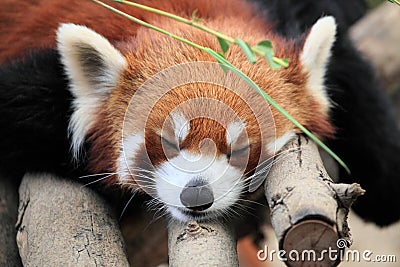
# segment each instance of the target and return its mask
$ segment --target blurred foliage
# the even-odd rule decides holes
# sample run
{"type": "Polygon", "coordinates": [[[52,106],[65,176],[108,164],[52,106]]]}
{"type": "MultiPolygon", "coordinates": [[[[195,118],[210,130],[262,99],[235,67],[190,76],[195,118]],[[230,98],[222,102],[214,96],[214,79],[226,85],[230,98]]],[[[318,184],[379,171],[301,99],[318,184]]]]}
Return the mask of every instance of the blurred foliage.
{"type": "Polygon", "coordinates": [[[368,5],[370,9],[372,9],[376,7],[380,4],[386,1],[384,0],[367,0],[368,5]]]}

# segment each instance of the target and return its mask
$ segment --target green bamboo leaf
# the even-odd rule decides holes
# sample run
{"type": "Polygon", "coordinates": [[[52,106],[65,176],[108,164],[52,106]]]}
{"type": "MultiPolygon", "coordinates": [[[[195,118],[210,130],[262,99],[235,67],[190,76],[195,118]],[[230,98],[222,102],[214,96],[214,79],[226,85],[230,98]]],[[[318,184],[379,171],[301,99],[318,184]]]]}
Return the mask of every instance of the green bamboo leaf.
{"type": "Polygon", "coordinates": [[[249,44],[240,39],[235,39],[235,43],[240,47],[250,62],[253,64],[257,61],[257,59],[249,44]]]}
{"type": "Polygon", "coordinates": [[[203,21],[201,19],[197,17],[198,9],[196,9],[192,12],[191,19],[193,22],[199,22],[203,21]]]}
{"type": "Polygon", "coordinates": [[[265,54],[266,53],[268,52],[274,55],[272,42],[268,40],[262,40],[264,41],[260,41],[256,46],[253,47],[265,54]]]}
{"type": "Polygon", "coordinates": [[[281,64],[281,66],[286,67],[290,66],[289,65],[289,58],[281,58],[281,62],[282,61],[284,65],[281,64]]]}
{"type": "Polygon", "coordinates": [[[263,40],[256,45],[255,48],[263,52],[264,54],[264,56],[272,69],[280,69],[281,67],[281,65],[273,61],[274,55],[273,46],[271,41],[267,40],[263,40]]]}
{"type": "Polygon", "coordinates": [[[268,51],[265,55],[265,57],[269,64],[272,69],[276,70],[282,68],[282,65],[281,65],[277,63],[273,60],[274,56],[274,55],[269,52],[268,51]]]}
{"type": "Polygon", "coordinates": [[[223,70],[225,72],[226,72],[230,69],[229,64],[229,63],[226,59],[224,55],[211,49],[207,48],[206,49],[205,51],[213,57],[219,64],[223,70]]]}
{"type": "Polygon", "coordinates": [[[217,37],[219,43],[222,51],[224,54],[229,50],[230,44],[229,42],[224,39],[223,39],[219,37],[217,37]]]}
{"type": "Polygon", "coordinates": [[[288,65],[289,60],[287,59],[282,59],[281,58],[279,62],[276,62],[276,58],[274,59],[275,54],[274,54],[272,42],[268,40],[264,40],[260,42],[255,46],[253,48],[261,52],[264,56],[272,69],[279,69],[283,67],[287,67],[288,65]]]}

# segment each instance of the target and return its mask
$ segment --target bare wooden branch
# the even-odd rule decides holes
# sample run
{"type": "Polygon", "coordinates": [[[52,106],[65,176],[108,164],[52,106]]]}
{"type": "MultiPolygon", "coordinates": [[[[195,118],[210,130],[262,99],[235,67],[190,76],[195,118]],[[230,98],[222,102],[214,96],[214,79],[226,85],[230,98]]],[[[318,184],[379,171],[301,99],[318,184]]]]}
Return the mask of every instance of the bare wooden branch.
{"type": "Polygon", "coordinates": [[[51,175],[42,174],[38,175],[26,174],[19,188],[20,200],[17,228],[17,243],[24,266],[129,266],[125,252],[125,246],[117,222],[113,216],[111,210],[102,198],[92,190],[86,188],[82,188],[80,184],[68,180],[64,180],[51,175]]]}
{"type": "Polygon", "coordinates": [[[233,267],[238,266],[236,247],[236,240],[234,237],[233,229],[221,223],[217,222],[198,223],[194,221],[183,224],[176,221],[170,221],[168,228],[169,260],[169,267],[176,267],[209,266],[233,267]]]}
{"type": "MultiPolygon", "coordinates": [[[[290,151],[272,167],[265,184],[265,194],[271,210],[271,221],[281,248],[288,252],[295,250],[300,253],[305,250],[311,250],[320,253],[324,250],[333,249],[338,249],[337,244],[338,238],[343,238],[349,246],[351,239],[347,222],[347,215],[350,207],[354,200],[365,192],[358,184],[334,184],[323,166],[316,144],[300,135],[296,139],[285,146],[284,150],[290,151]]],[[[337,263],[326,254],[323,261],[318,261],[318,266],[331,266],[337,263]]],[[[304,266],[304,258],[302,262],[290,261],[290,266],[304,266]]]]}
{"type": "Polygon", "coordinates": [[[400,55],[399,51],[400,37],[400,32],[398,28],[398,21],[400,17],[400,7],[388,2],[383,4],[360,20],[358,23],[351,28],[350,33],[351,38],[361,52],[363,52],[372,63],[384,87],[389,91],[399,87],[400,81],[400,55]]]}
{"type": "Polygon", "coordinates": [[[0,266],[4,266],[17,267],[22,266],[18,252],[16,241],[16,234],[15,223],[17,218],[18,198],[18,187],[10,181],[9,177],[5,177],[5,175],[1,175],[0,180],[0,248],[0,266]]]}

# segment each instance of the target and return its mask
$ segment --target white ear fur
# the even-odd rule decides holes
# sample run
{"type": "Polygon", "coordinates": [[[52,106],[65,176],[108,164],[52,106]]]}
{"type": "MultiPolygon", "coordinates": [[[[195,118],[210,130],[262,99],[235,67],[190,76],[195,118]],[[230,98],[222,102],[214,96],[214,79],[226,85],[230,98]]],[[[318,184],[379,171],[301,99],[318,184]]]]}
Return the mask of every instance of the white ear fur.
{"type": "Polygon", "coordinates": [[[305,70],[309,72],[309,76],[307,86],[311,93],[323,106],[325,112],[328,112],[330,106],[330,102],[324,87],[324,79],[327,64],[331,55],[331,50],[335,41],[336,29],[336,23],[334,17],[328,16],[318,20],[313,26],[306,39],[301,55],[301,59],[304,66],[305,70]]]}
{"type": "Polygon", "coordinates": [[[231,122],[227,127],[226,132],[226,139],[228,144],[231,145],[238,139],[242,132],[246,129],[246,125],[244,122],[240,121],[233,121],[235,122],[231,122]]]}
{"type": "Polygon", "coordinates": [[[112,90],[117,85],[121,71],[125,68],[126,64],[125,59],[118,50],[111,45],[107,39],[87,27],[73,24],[61,24],[57,31],[57,36],[58,48],[65,71],[70,81],[70,90],[74,97],[73,107],[74,111],[70,122],[69,129],[72,136],[72,148],[75,156],[78,156],[80,148],[85,138],[87,132],[95,121],[97,109],[102,101],[112,90]]]}
{"type": "Polygon", "coordinates": [[[176,140],[176,141],[180,142],[184,140],[189,133],[190,131],[190,123],[184,115],[180,113],[173,112],[171,115],[174,125],[174,132],[176,140]]]}

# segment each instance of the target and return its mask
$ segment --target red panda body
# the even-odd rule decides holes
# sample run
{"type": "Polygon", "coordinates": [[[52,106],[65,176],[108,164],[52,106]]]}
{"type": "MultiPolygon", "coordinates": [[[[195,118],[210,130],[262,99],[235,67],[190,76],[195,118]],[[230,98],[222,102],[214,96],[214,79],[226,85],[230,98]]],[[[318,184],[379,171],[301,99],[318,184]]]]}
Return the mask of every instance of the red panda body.
{"type": "MultiPolygon", "coordinates": [[[[122,183],[125,187],[137,189],[137,183],[169,205],[179,207],[170,209],[173,215],[184,220],[194,216],[200,218],[226,209],[237,201],[246,185],[245,179],[262,162],[269,158],[297,133],[298,129],[272,107],[270,117],[265,114],[265,121],[258,122],[254,110],[261,112],[269,105],[237,78],[210,67],[201,78],[208,82],[220,76],[222,85],[196,81],[170,88],[156,101],[154,97],[163,85],[157,84],[146,91],[137,91],[160,72],[182,64],[196,62],[210,66],[204,62],[216,62],[210,55],[166,36],[128,21],[89,1],[44,1],[25,1],[14,6],[14,1],[3,1],[0,13],[0,24],[3,29],[0,34],[0,62],[23,57],[32,49],[58,49],[66,73],[70,81],[70,86],[73,97],[73,113],[70,125],[73,152],[78,155],[83,143],[88,142],[88,170],[92,173],[116,173],[106,181],[110,184],[122,183]],[[207,203],[192,203],[185,194],[201,194],[190,189],[200,187],[209,188],[198,198],[204,198],[207,203]],[[210,99],[207,103],[177,107],[192,99],[210,99]],[[203,163],[196,156],[210,158],[211,171],[202,171],[203,163]],[[236,120],[217,105],[210,104],[214,99],[235,113],[236,120]],[[172,171],[168,163],[178,165],[183,164],[190,174],[186,177],[181,169],[172,171]],[[162,192],[168,184],[174,184],[179,190],[171,189],[169,194],[162,192]],[[223,174],[217,182],[213,176],[225,171],[227,178],[223,174]],[[138,99],[132,111],[130,107],[133,98],[138,99]],[[152,105],[151,112],[144,116],[145,110],[152,105]],[[236,89],[226,88],[227,83],[236,89]]],[[[276,57],[289,57],[289,67],[273,71],[265,60],[260,59],[252,66],[238,46],[231,46],[225,56],[231,63],[239,68],[303,125],[321,137],[331,136],[334,132],[328,118],[329,104],[323,84],[325,68],[335,36],[335,21],[331,18],[320,19],[306,37],[298,40],[287,39],[274,32],[273,28],[254,12],[254,6],[244,1],[237,0],[205,1],[182,0],[178,1],[139,1],[144,4],[188,18],[197,9],[201,24],[254,45],[263,40],[272,40],[276,57]]],[[[206,47],[219,51],[220,47],[215,37],[194,28],[154,14],[123,5],[113,4],[117,8],[143,20],[206,47]]],[[[196,72],[196,68],[189,64],[187,73],[196,72]]],[[[181,73],[175,73],[178,81],[181,73]]]]}

